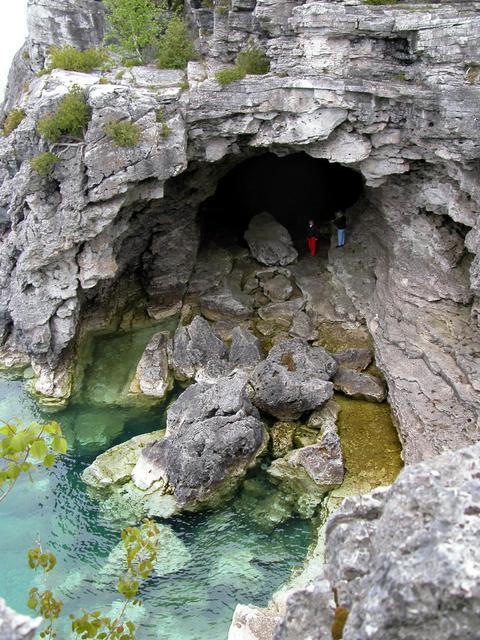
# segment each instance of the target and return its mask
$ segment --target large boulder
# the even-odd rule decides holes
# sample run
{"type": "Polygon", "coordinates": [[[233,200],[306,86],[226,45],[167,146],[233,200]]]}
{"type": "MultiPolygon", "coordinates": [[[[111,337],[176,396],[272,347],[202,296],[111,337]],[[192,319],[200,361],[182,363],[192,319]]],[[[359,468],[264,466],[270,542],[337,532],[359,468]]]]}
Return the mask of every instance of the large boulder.
{"type": "Polygon", "coordinates": [[[406,467],[391,487],[377,490],[364,496],[346,499],[342,505],[329,519],[326,531],[326,563],[323,576],[330,582],[327,592],[335,597],[337,608],[334,617],[331,603],[309,586],[288,599],[286,615],[273,635],[274,640],[305,640],[325,638],[325,627],[330,628],[340,616],[346,621],[342,636],[344,640],[408,640],[412,638],[435,638],[439,640],[477,640],[480,620],[480,549],[478,543],[480,535],[480,443],[471,447],[443,455],[423,463],[406,467]]]}
{"type": "Polygon", "coordinates": [[[267,442],[267,435],[256,410],[247,396],[247,374],[238,373],[220,379],[214,384],[200,383],[190,386],[168,410],[166,439],[149,447],[144,448],[132,475],[135,485],[142,490],[147,490],[156,482],[165,494],[172,493],[179,509],[192,510],[209,506],[216,506],[234,491],[249,469],[263,452],[267,442]]]}
{"type": "Polygon", "coordinates": [[[266,360],[255,368],[250,381],[253,388],[253,402],[257,407],[281,420],[296,420],[306,411],[317,409],[333,396],[333,385],[329,380],[335,373],[337,369],[337,364],[330,354],[320,347],[311,347],[306,343],[297,339],[284,341],[272,348],[266,360]]]}
{"type": "Polygon", "coordinates": [[[261,263],[270,266],[278,265],[283,266],[287,265],[295,261],[299,254],[295,249],[290,235],[286,228],[279,224],[271,214],[264,212],[253,217],[244,236],[248,244],[253,257],[261,263]]]}
{"type": "Polygon", "coordinates": [[[168,366],[167,346],[169,334],[165,332],[158,332],[152,337],[148,343],[137,367],[136,373],[130,387],[131,393],[141,393],[147,396],[152,396],[159,399],[163,399],[173,387],[173,377],[168,366]]]}
{"type": "Polygon", "coordinates": [[[357,399],[361,399],[374,402],[382,402],[386,399],[387,393],[384,383],[378,377],[356,371],[342,366],[338,370],[333,380],[334,388],[348,396],[357,399]]]}

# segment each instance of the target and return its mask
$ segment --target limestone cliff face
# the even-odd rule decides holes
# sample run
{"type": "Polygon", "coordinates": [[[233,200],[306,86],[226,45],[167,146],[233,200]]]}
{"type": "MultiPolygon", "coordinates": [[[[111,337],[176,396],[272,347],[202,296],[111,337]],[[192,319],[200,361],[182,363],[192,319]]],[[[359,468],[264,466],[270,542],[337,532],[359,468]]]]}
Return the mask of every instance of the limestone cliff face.
{"type": "Polygon", "coordinates": [[[331,248],[330,271],[351,297],[374,337],[378,360],[387,378],[407,461],[414,461],[478,440],[479,412],[478,297],[480,293],[479,223],[480,93],[478,74],[480,15],[478,2],[368,6],[357,0],[320,1],[282,0],[232,0],[230,8],[203,9],[187,3],[188,18],[206,60],[188,65],[189,90],[182,88],[182,73],[140,66],[119,75],[117,69],[106,75],[109,84],[99,83],[99,76],[56,71],[23,85],[24,79],[42,64],[47,44],[96,45],[103,32],[101,4],[95,0],[75,2],[31,0],[29,7],[29,62],[20,56],[12,73],[7,108],[17,104],[28,114],[16,131],[0,142],[0,332],[5,356],[27,352],[39,376],[37,389],[50,396],[68,393],[68,357],[87,304],[108,305],[115,286],[130,273],[140,270],[152,313],[181,299],[193,267],[199,240],[196,217],[200,203],[214,191],[219,177],[254,152],[269,150],[281,155],[300,151],[354,168],[363,174],[367,187],[365,200],[349,213],[351,250],[340,255],[331,248]],[[73,83],[84,87],[93,116],[83,143],[55,147],[61,158],[50,181],[42,179],[30,170],[28,158],[46,148],[35,133],[36,119],[53,108],[73,83]],[[267,76],[252,76],[222,89],[213,78],[215,69],[232,60],[249,38],[264,47],[272,63],[267,76]],[[115,147],[104,135],[102,126],[111,118],[132,119],[142,128],[142,142],[132,150],[115,147]],[[160,109],[171,133],[166,138],[156,115],[160,109]]]}

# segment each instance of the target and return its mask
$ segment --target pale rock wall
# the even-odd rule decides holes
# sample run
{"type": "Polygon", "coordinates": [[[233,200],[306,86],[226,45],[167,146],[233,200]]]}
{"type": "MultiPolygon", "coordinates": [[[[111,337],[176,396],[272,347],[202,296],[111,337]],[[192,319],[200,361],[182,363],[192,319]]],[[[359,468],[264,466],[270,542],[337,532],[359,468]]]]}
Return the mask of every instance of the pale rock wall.
{"type": "MultiPolygon", "coordinates": [[[[330,268],[368,322],[376,344],[377,359],[389,382],[391,399],[405,448],[405,460],[412,461],[478,440],[478,356],[476,352],[479,281],[480,130],[476,125],[480,111],[480,89],[469,71],[478,56],[479,2],[446,3],[433,7],[367,6],[359,1],[317,2],[259,0],[233,3],[230,10],[191,9],[190,20],[202,26],[197,34],[200,45],[209,54],[204,61],[189,64],[189,90],[182,92],[182,73],[138,66],[118,79],[116,69],[108,76],[109,84],[98,84],[99,76],[61,72],[34,79],[17,101],[28,115],[12,135],[0,141],[0,245],[0,333],[8,348],[27,351],[39,372],[51,380],[51,370],[59,367],[75,337],[86,298],[106,302],[110,285],[141,263],[153,308],[180,300],[194,264],[199,238],[195,215],[202,200],[213,193],[218,178],[243,159],[260,150],[284,154],[300,151],[357,169],[364,176],[368,189],[364,205],[349,213],[357,263],[347,250],[341,258],[332,250],[330,268]],[[37,118],[54,107],[72,83],[84,86],[93,117],[82,145],[56,148],[62,154],[51,181],[40,180],[29,168],[28,158],[46,148],[34,133],[37,118]],[[268,76],[252,76],[221,89],[212,72],[233,58],[248,34],[265,47],[273,66],[268,76]],[[130,149],[117,148],[104,136],[103,125],[111,117],[135,120],[143,132],[140,146],[130,149]],[[164,138],[156,113],[162,109],[171,134],[164,138]]],[[[93,44],[100,36],[98,1],[81,3],[77,30],[68,26],[64,16],[50,30],[61,43],[93,44]]],[[[39,22],[54,20],[57,8],[55,0],[31,0],[31,47],[47,44],[39,22]]]]}

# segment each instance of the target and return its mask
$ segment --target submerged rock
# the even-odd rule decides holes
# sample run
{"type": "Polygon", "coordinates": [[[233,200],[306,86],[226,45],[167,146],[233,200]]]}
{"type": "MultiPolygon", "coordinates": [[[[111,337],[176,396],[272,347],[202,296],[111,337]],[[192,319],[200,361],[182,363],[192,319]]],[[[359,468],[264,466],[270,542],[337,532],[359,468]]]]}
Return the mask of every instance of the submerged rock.
{"type": "Polygon", "coordinates": [[[198,383],[189,387],[168,410],[166,439],[144,449],[133,473],[134,484],[144,491],[159,482],[163,493],[172,493],[179,509],[195,510],[207,506],[215,506],[233,492],[250,467],[254,465],[258,457],[264,451],[268,437],[259,418],[257,411],[247,396],[247,378],[245,374],[238,373],[229,377],[221,378],[214,384],[198,383]]]}
{"type": "Polygon", "coordinates": [[[299,424],[295,422],[276,422],[269,430],[271,445],[271,453],[273,458],[279,458],[285,456],[293,447],[293,438],[299,424]]]}
{"type": "Polygon", "coordinates": [[[261,263],[270,266],[278,265],[285,266],[295,261],[298,256],[289,233],[286,228],[279,224],[271,214],[264,212],[253,217],[244,236],[248,244],[253,257],[261,263]]]}
{"type": "MultiPolygon", "coordinates": [[[[155,540],[157,552],[157,558],[154,564],[154,573],[159,576],[163,576],[178,572],[187,566],[191,560],[191,555],[185,544],[174,532],[170,526],[157,523],[159,531],[158,535],[155,540]]],[[[125,573],[127,568],[127,553],[123,542],[119,542],[112,550],[105,562],[97,573],[97,581],[101,584],[114,584],[116,579],[125,573]]]]}
{"type": "Polygon", "coordinates": [[[158,332],[152,337],[148,343],[137,367],[136,373],[130,387],[130,392],[137,393],[142,393],[147,396],[153,396],[162,400],[173,387],[173,377],[169,369],[167,351],[167,345],[169,334],[165,332],[158,332]]]}
{"type": "Polygon", "coordinates": [[[283,341],[272,348],[266,360],[258,365],[255,369],[250,380],[253,390],[253,402],[257,407],[281,420],[296,420],[306,411],[316,409],[333,396],[333,384],[327,381],[335,374],[337,367],[335,360],[322,347],[311,347],[306,343],[297,339],[283,341]]]}
{"type": "Polygon", "coordinates": [[[382,402],[386,399],[387,393],[384,383],[378,378],[369,374],[359,372],[349,369],[340,366],[333,380],[334,388],[353,398],[376,402],[382,402]]]}

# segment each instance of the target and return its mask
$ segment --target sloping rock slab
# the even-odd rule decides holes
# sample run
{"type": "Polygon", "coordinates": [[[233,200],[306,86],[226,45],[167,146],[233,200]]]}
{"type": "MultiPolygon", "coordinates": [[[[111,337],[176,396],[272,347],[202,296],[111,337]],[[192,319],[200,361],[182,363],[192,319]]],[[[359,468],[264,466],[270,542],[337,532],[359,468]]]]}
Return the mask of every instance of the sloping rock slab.
{"type": "Polygon", "coordinates": [[[97,457],[92,464],[83,471],[82,480],[88,485],[97,489],[101,489],[110,487],[115,484],[122,484],[130,480],[132,472],[139,458],[141,452],[146,445],[162,439],[165,434],[165,430],[159,430],[149,433],[140,435],[109,449],[97,457]]]}
{"type": "Polygon", "coordinates": [[[285,227],[277,222],[271,214],[264,212],[253,217],[244,236],[248,244],[253,257],[261,263],[270,266],[278,265],[285,266],[297,260],[298,254],[293,245],[293,242],[289,233],[285,227]]]}
{"type": "Polygon", "coordinates": [[[229,356],[229,362],[232,367],[244,370],[252,369],[262,361],[263,357],[259,341],[249,330],[241,327],[235,327],[232,333],[232,341],[229,356]]]}
{"type": "Polygon", "coordinates": [[[234,491],[246,473],[266,447],[267,435],[256,411],[247,395],[247,375],[239,373],[219,380],[214,384],[199,383],[189,387],[169,409],[167,421],[167,434],[164,440],[144,449],[133,473],[133,480],[139,489],[147,489],[156,481],[163,483],[165,493],[172,493],[179,507],[188,510],[217,505],[234,491]]]}
{"type": "Polygon", "coordinates": [[[372,352],[366,348],[348,348],[341,350],[334,353],[334,357],[340,366],[346,368],[361,371],[365,370],[371,363],[373,359],[372,352]]]}
{"type": "Polygon", "coordinates": [[[333,380],[335,389],[342,392],[346,395],[353,398],[382,403],[386,398],[387,393],[384,383],[378,378],[369,374],[357,372],[340,366],[333,380]]]}

